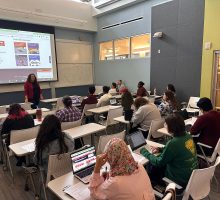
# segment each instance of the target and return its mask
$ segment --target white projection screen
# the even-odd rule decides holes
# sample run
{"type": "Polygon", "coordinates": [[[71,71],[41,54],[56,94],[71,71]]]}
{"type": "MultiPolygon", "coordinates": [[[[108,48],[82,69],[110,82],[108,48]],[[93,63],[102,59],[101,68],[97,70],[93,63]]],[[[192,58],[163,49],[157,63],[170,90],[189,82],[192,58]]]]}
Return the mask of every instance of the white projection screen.
{"type": "Polygon", "coordinates": [[[0,28],[0,84],[22,83],[26,81],[28,74],[34,73],[36,76],[39,82],[44,81],[57,81],[57,69],[55,47],[55,43],[54,34],[50,33],[34,32],[30,31],[26,31],[15,29],[10,29],[0,28]]]}

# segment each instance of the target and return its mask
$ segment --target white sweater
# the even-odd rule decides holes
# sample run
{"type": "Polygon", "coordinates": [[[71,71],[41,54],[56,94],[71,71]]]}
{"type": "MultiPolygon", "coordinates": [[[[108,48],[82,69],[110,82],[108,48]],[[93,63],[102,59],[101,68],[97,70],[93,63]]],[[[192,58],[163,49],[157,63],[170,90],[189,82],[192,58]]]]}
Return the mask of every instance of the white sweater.
{"type": "Polygon", "coordinates": [[[133,126],[134,127],[140,124],[141,128],[148,130],[149,130],[150,126],[152,120],[157,120],[161,119],[161,116],[159,110],[156,106],[155,104],[151,103],[145,105],[140,107],[134,114],[132,118],[133,126]]]}

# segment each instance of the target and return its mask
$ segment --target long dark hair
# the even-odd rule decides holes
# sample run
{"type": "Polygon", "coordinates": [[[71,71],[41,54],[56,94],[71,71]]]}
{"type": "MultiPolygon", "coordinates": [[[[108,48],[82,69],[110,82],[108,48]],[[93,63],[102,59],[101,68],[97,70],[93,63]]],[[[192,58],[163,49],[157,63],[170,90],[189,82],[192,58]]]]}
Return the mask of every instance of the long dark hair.
{"type": "Polygon", "coordinates": [[[60,151],[59,154],[65,153],[68,152],[68,148],[64,140],[64,134],[61,129],[61,123],[59,119],[54,115],[47,115],[44,119],[40,127],[36,140],[35,145],[36,145],[36,149],[37,155],[36,153],[37,163],[39,164],[41,160],[43,150],[47,147],[49,143],[57,139],[58,139],[59,143],[59,147],[60,151]]]}
{"type": "Polygon", "coordinates": [[[10,115],[14,115],[19,116],[21,111],[24,111],[21,106],[20,104],[11,104],[9,108],[8,114],[10,115]]]}
{"type": "Polygon", "coordinates": [[[176,90],[173,84],[168,84],[167,86],[168,87],[166,88],[174,93],[176,93],[176,90]]]}
{"type": "Polygon", "coordinates": [[[175,97],[173,92],[169,90],[164,92],[166,93],[165,94],[167,98],[167,102],[168,100],[174,110],[178,110],[179,108],[178,103],[175,97]]]}
{"type": "Polygon", "coordinates": [[[174,137],[179,137],[185,135],[185,124],[183,119],[180,115],[174,114],[173,114],[169,115],[169,116],[165,118],[165,121],[167,126],[168,132],[172,133],[174,137]]]}
{"type": "Polygon", "coordinates": [[[30,73],[32,74],[29,74],[27,78],[27,82],[32,83],[31,81],[31,76],[34,75],[35,77],[35,81],[33,82],[34,84],[38,84],[37,78],[35,74],[34,73],[30,73]]]}

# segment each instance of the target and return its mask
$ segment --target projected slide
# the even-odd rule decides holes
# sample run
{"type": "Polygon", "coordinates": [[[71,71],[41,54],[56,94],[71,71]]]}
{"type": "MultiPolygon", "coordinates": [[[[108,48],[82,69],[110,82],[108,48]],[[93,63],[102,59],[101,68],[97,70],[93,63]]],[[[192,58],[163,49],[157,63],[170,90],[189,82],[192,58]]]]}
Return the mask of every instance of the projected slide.
{"type": "Polygon", "coordinates": [[[41,33],[24,31],[4,29],[0,29],[0,83],[8,83],[25,82],[28,74],[32,73],[36,74],[39,81],[55,80],[57,79],[56,70],[56,63],[54,45],[54,36],[48,33],[41,33]]]}

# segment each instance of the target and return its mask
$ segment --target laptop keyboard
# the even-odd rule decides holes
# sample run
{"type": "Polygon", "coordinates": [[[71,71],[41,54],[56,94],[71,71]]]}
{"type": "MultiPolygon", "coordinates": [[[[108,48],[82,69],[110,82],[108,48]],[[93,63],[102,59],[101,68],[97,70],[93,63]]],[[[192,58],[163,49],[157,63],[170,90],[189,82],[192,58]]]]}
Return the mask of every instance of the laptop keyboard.
{"type": "Polygon", "coordinates": [[[91,175],[94,169],[94,166],[91,167],[84,170],[85,171],[77,172],[76,174],[78,177],[83,178],[87,176],[91,175]]]}

